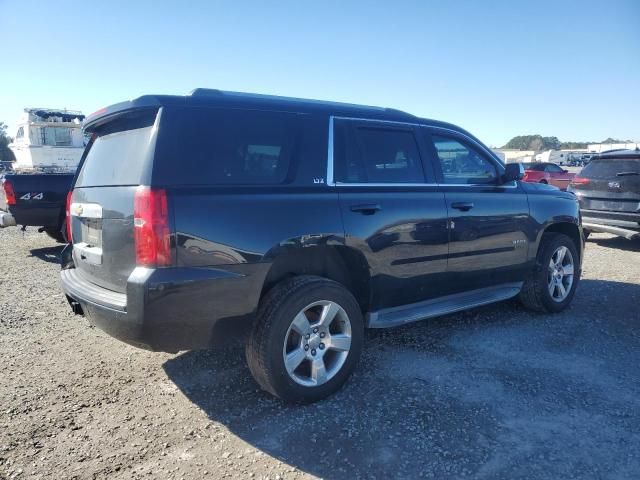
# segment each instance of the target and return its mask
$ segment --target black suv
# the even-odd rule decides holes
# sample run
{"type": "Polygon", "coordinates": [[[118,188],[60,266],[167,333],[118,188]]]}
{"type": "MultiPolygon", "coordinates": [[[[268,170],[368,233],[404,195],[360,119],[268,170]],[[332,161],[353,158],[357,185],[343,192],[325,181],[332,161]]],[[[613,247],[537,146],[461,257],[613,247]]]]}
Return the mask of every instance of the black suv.
{"type": "Polygon", "coordinates": [[[139,347],[169,352],[210,347],[248,326],[245,355],[254,377],[264,389],[287,401],[308,402],[323,398],[338,389],[354,369],[362,348],[364,329],[396,326],[519,296],[525,306],[544,312],[559,312],[570,304],[580,277],[583,246],[578,204],[575,196],[545,185],[519,183],[523,171],[517,163],[504,167],[491,150],[466,131],[447,123],[423,119],[392,109],[198,89],[188,96],[146,96],[100,110],[86,120],[86,131],[92,135],[67,203],[70,245],[64,258],[61,281],[72,308],[112,336],[139,347]]]}
{"type": "Polygon", "coordinates": [[[574,178],[567,191],[574,193],[579,199],[583,221],[585,237],[592,231],[610,233],[630,239],[640,238],[640,149],[608,151],[592,157],[591,162],[574,178]]]}

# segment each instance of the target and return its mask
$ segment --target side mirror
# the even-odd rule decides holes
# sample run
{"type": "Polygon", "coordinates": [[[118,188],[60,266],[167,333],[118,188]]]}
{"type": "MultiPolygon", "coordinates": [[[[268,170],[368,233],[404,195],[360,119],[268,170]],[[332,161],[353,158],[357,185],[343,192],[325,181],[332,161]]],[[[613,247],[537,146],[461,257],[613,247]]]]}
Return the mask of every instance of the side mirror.
{"type": "Polygon", "coordinates": [[[525,171],[523,165],[519,163],[509,163],[511,164],[506,164],[505,168],[505,172],[503,176],[504,183],[508,183],[508,182],[521,180],[524,176],[525,171]]]}

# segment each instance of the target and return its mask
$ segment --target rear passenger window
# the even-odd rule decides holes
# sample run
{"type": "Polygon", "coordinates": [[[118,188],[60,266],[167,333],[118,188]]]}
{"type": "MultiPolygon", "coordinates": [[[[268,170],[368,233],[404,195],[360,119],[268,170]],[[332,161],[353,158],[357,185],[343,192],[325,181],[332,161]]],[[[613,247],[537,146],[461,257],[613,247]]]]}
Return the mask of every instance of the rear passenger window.
{"type": "Polygon", "coordinates": [[[425,180],[420,156],[413,130],[401,128],[388,128],[382,125],[374,125],[370,126],[341,120],[336,122],[335,132],[334,159],[335,180],[344,183],[423,183],[425,180]]]}
{"type": "Polygon", "coordinates": [[[475,150],[452,137],[437,135],[432,135],[432,139],[442,168],[443,179],[445,184],[495,184],[497,180],[497,172],[493,163],[475,150]]]}
{"type": "Polygon", "coordinates": [[[159,137],[154,165],[154,174],[156,183],[219,185],[279,184],[286,181],[297,129],[296,114],[275,112],[206,108],[163,111],[161,133],[159,137]]]}

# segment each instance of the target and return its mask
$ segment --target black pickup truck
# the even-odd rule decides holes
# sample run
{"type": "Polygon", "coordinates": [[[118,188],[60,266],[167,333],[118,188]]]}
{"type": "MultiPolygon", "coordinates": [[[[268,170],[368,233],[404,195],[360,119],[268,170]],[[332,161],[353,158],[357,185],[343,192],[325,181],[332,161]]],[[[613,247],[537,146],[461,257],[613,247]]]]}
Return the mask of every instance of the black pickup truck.
{"type": "Polygon", "coordinates": [[[40,230],[61,243],[66,243],[65,210],[67,194],[70,189],[75,173],[7,173],[0,177],[4,194],[0,193],[0,227],[19,226],[35,226],[40,230]]]}
{"type": "Polygon", "coordinates": [[[520,164],[503,165],[492,151],[469,133],[457,126],[390,109],[198,89],[188,96],[147,96],[100,110],[86,120],[85,129],[92,136],[69,197],[70,246],[63,255],[62,286],[73,310],[116,338],[140,347],[170,352],[228,344],[236,327],[247,321],[246,358],[251,371],[261,387],[286,401],[307,402],[322,399],[339,388],[354,369],[365,339],[364,329],[396,326],[516,297],[528,308],[551,314],[569,307],[579,281],[583,254],[583,238],[577,197],[547,185],[520,182],[524,172],[520,164]]]}

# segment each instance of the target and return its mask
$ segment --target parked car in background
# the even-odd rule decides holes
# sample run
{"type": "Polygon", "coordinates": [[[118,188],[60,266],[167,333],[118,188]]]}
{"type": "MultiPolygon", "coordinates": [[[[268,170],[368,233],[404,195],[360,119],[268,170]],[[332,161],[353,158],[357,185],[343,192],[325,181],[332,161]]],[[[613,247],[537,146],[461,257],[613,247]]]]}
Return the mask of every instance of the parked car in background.
{"type": "Polygon", "coordinates": [[[23,116],[19,123],[15,139],[9,146],[16,158],[12,170],[3,174],[0,196],[0,227],[31,226],[39,227],[39,232],[44,232],[61,243],[66,243],[65,226],[65,207],[67,195],[85,147],[85,138],[81,124],[84,116],[81,112],[62,109],[26,108],[23,116]]]}
{"type": "Polygon", "coordinates": [[[187,96],[146,96],[105,108],[88,117],[84,127],[92,136],[68,200],[69,236],[72,242],[63,255],[62,286],[72,309],[114,337],[142,348],[171,352],[230,344],[238,325],[247,324],[246,358],[251,372],[262,388],[286,401],[309,402],[325,398],[340,387],[354,369],[363,346],[365,328],[391,327],[516,297],[528,308],[547,313],[560,312],[570,304],[580,277],[584,243],[576,197],[546,185],[521,183],[522,165],[503,165],[490,149],[466,131],[449,123],[423,119],[398,110],[318,101],[198,89],[187,96]]]}
{"type": "Polygon", "coordinates": [[[607,232],[630,239],[640,238],[640,149],[612,151],[593,156],[590,161],[572,181],[569,186],[568,191],[576,195],[580,204],[584,231],[587,236],[591,232],[607,232]]]}
{"type": "Polygon", "coordinates": [[[65,226],[65,209],[67,194],[71,186],[75,173],[32,173],[23,172],[19,173],[5,173],[0,181],[2,189],[0,191],[0,228],[16,226],[36,226],[40,232],[44,232],[52,238],[61,243],[66,243],[65,226]]]}
{"type": "Polygon", "coordinates": [[[562,190],[566,190],[568,185],[575,175],[562,168],[556,164],[552,163],[541,162],[539,163],[523,163],[523,165],[525,172],[523,179],[526,182],[548,184],[556,187],[562,190]]]}

